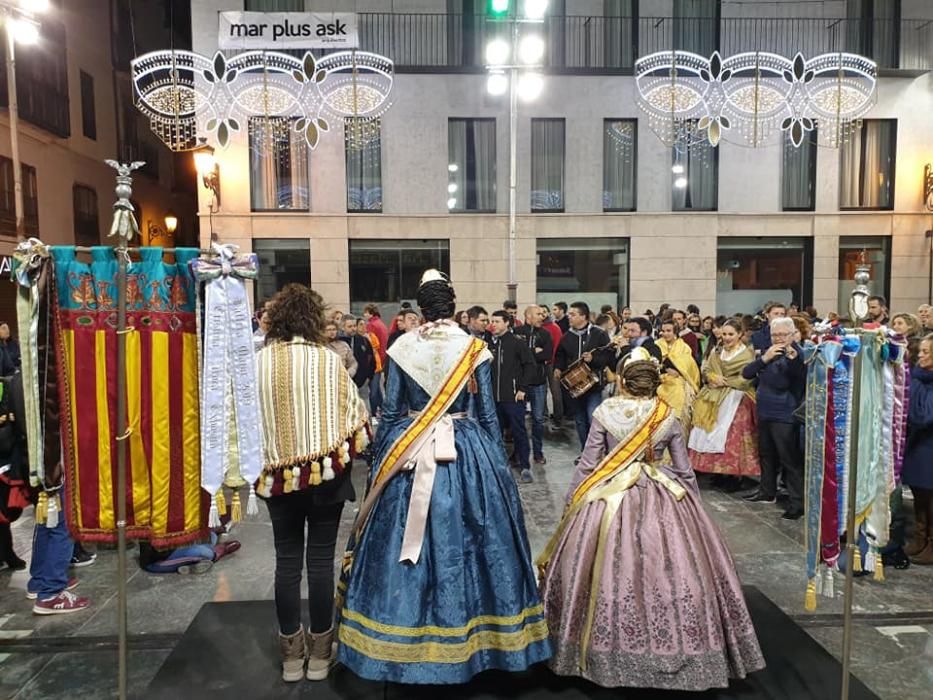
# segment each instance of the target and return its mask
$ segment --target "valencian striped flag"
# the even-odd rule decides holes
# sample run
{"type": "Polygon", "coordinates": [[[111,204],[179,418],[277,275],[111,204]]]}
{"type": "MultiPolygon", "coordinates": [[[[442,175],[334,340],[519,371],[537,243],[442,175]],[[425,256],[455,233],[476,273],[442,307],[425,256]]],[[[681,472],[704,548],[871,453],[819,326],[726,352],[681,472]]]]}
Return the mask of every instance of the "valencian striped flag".
{"type": "MultiPolygon", "coordinates": [[[[162,248],[142,248],[140,261],[129,264],[127,278],[127,326],[136,329],[126,335],[126,394],[130,432],[127,441],[127,537],[150,540],[154,546],[173,546],[206,535],[207,501],[200,486],[199,385],[196,311],[196,284],[187,263],[199,254],[196,249],[177,249],[175,264],[163,263],[162,248]]],[[[90,264],[77,260],[74,247],[52,247],[57,292],[56,327],[64,463],[67,493],[65,506],[70,532],[79,540],[108,542],[116,540],[117,486],[117,261],[112,247],[93,247],[90,264]]]]}

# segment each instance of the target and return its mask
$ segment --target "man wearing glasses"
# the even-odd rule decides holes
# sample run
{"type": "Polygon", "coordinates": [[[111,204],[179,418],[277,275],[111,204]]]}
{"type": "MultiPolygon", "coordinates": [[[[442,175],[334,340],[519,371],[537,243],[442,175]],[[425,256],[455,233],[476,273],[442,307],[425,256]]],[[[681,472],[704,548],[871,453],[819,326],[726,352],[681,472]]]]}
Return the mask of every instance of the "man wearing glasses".
{"type": "Polygon", "coordinates": [[[794,413],[803,400],[806,378],[802,349],[794,341],[796,328],[792,319],[780,317],[771,320],[769,328],[771,344],[757,359],[747,365],[742,372],[744,378],[756,380],[757,388],[756,401],[758,424],[761,479],[757,492],[744,497],[749,502],[775,503],[778,471],[783,468],[789,499],[788,506],[782,517],[791,520],[799,519],[804,514],[803,501],[804,473],[794,413]]]}

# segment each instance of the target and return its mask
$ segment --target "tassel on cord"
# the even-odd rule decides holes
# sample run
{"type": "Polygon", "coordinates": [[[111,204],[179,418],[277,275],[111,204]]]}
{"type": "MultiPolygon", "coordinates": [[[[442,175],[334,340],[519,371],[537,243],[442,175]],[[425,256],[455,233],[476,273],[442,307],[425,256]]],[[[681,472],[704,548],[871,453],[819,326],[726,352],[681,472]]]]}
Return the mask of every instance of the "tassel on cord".
{"type": "Polygon", "coordinates": [[[883,581],[885,580],[883,564],[883,557],[879,550],[876,556],[875,562],[874,575],[873,579],[876,581],[883,581]]]}
{"type": "Polygon", "coordinates": [[[834,576],[832,567],[827,567],[825,574],[825,579],[823,588],[824,596],[830,598],[834,598],[834,576]]]}
{"type": "Polygon", "coordinates": [[[819,565],[816,572],[815,581],[815,592],[817,596],[821,595],[823,592],[823,578],[822,569],[823,565],[819,565]]]}
{"type": "Polygon", "coordinates": [[[330,456],[326,456],[322,461],[323,470],[322,473],[322,481],[329,481],[335,479],[335,474],[333,468],[332,469],[333,461],[330,456]]]}
{"type": "Polygon", "coordinates": [[[860,549],[857,546],[854,550],[853,560],[852,562],[853,572],[862,572],[862,566],[860,549]]]}
{"type": "Polygon", "coordinates": [[[322,480],[321,473],[321,466],[319,462],[315,461],[311,463],[311,472],[309,480],[309,485],[314,486],[320,485],[322,480]]]}
{"type": "Polygon", "coordinates": [[[221,488],[217,493],[215,497],[216,505],[218,516],[223,516],[227,514],[227,506],[225,497],[222,486],[221,488]]]}
{"type": "Polygon", "coordinates": [[[44,525],[46,523],[48,510],[48,495],[45,491],[41,491],[38,497],[38,501],[35,508],[35,519],[36,523],[44,525]]]}
{"type": "Polygon", "coordinates": [[[805,597],[805,609],[810,612],[815,611],[817,606],[816,599],[816,583],[815,579],[810,579],[807,585],[805,597]]]}
{"type": "Polygon", "coordinates": [[[242,516],[241,503],[238,490],[234,490],[232,496],[231,519],[234,522],[241,522],[242,516]]]}
{"type": "Polygon", "coordinates": [[[54,528],[58,526],[59,522],[59,511],[60,511],[58,494],[57,493],[48,498],[48,504],[46,522],[46,528],[54,528]]]}
{"type": "Polygon", "coordinates": [[[247,504],[246,513],[248,517],[254,516],[258,516],[259,512],[257,498],[254,486],[250,484],[249,494],[247,504]]]}
{"type": "Polygon", "coordinates": [[[208,521],[208,527],[212,529],[221,527],[217,504],[218,499],[216,498],[212,500],[209,512],[208,521]]]}

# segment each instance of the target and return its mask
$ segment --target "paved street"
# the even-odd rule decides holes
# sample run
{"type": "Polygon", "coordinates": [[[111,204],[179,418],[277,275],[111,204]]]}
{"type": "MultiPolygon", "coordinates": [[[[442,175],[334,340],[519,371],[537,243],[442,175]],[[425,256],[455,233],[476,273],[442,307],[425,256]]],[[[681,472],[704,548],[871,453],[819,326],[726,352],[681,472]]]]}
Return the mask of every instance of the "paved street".
{"type": "MultiPolygon", "coordinates": [[[[16,647],[0,648],[0,698],[111,698],[115,687],[116,552],[100,550],[97,563],[78,572],[81,582],[78,592],[94,599],[89,612],[57,617],[34,617],[24,595],[25,573],[0,572],[0,641],[16,640],[16,647]]],[[[151,575],[138,569],[134,550],[130,552],[129,615],[131,638],[130,691],[138,697],[204,602],[271,598],[273,561],[271,527],[264,507],[260,519],[240,524],[235,532],[244,547],[203,576],[151,575]]],[[[886,582],[876,582],[867,577],[855,581],[857,630],[854,639],[854,672],[884,700],[919,700],[933,695],[933,568],[912,567],[905,571],[885,570],[886,582]]],[[[841,649],[842,578],[837,576],[835,600],[820,597],[816,614],[803,611],[804,585],[803,523],[781,520],[778,506],[747,504],[738,498],[704,488],[704,504],[724,532],[734,554],[743,583],[757,586],[837,657],[841,649]]],[[[569,429],[561,436],[550,435],[546,444],[547,466],[534,468],[536,482],[519,486],[534,554],[542,550],[558,519],[576,454],[569,429]]],[[[17,550],[23,557],[28,553],[33,518],[25,516],[13,526],[17,550]]],[[[340,542],[344,542],[355,511],[352,503],[346,510],[340,542]]],[[[355,481],[362,482],[362,469],[357,469],[355,481]]]]}

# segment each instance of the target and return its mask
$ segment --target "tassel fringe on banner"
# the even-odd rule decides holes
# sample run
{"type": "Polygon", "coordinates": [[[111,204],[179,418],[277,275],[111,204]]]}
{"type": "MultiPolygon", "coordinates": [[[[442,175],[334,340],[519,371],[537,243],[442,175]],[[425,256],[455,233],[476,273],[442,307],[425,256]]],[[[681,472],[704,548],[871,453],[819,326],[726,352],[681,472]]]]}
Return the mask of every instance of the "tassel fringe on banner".
{"type": "Polygon", "coordinates": [[[834,580],[833,567],[827,566],[824,576],[823,593],[826,598],[835,598],[834,589],[834,580]]]}
{"type": "Polygon", "coordinates": [[[234,522],[240,522],[242,518],[242,514],[241,503],[238,491],[234,490],[232,498],[231,515],[231,520],[234,522]]]}
{"type": "Polygon", "coordinates": [[[223,491],[221,488],[216,494],[215,498],[217,509],[218,516],[223,516],[227,515],[227,505],[225,496],[223,491]]]}
{"type": "Polygon", "coordinates": [[[52,529],[57,527],[59,523],[60,509],[59,495],[57,493],[48,498],[48,504],[46,520],[46,528],[52,529]]]}
{"type": "Polygon", "coordinates": [[[817,606],[816,599],[816,579],[814,578],[809,581],[807,585],[805,597],[805,609],[810,612],[815,611],[817,606]]]}
{"type": "Polygon", "coordinates": [[[861,555],[860,550],[856,547],[854,551],[852,566],[853,566],[853,572],[860,572],[863,570],[862,566],[861,555]]]}
{"type": "Polygon", "coordinates": [[[250,485],[246,511],[247,517],[254,517],[259,515],[258,501],[254,487],[250,485]]]}
{"type": "Polygon", "coordinates": [[[47,519],[48,509],[48,495],[45,491],[39,492],[38,501],[35,508],[35,521],[39,524],[45,524],[47,519]]]}

